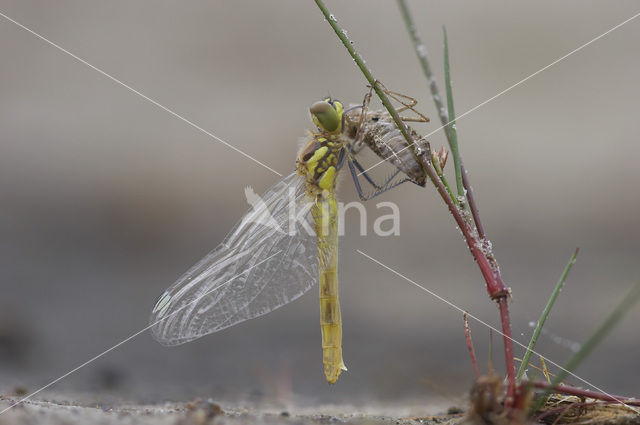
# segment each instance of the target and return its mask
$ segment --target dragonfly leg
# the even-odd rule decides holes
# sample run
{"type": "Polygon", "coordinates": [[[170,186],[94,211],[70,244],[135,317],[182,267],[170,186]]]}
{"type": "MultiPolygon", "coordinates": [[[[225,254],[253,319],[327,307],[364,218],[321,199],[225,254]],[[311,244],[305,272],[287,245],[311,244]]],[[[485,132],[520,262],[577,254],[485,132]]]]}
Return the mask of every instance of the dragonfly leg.
{"type": "Polygon", "coordinates": [[[348,163],[349,168],[352,178],[353,181],[359,196],[361,200],[366,200],[356,171],[353,163],[352,160],[349,160],[348,163]]]}

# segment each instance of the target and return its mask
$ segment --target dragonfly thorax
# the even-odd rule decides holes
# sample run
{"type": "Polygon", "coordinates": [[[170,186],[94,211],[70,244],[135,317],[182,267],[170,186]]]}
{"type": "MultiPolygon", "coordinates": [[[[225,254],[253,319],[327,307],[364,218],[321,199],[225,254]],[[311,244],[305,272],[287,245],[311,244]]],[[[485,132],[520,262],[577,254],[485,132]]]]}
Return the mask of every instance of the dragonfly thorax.
{"type": "Polygon", "coordinates": [[[317,195],[325,191],[331,191],[335,190],[337,173],[342,165],[345,154],[345,143],[342,136],[338,134],[312,133],[310,139],[301,150],[297,160],[297,172],[305,178],[310,195],[317,195]]]}

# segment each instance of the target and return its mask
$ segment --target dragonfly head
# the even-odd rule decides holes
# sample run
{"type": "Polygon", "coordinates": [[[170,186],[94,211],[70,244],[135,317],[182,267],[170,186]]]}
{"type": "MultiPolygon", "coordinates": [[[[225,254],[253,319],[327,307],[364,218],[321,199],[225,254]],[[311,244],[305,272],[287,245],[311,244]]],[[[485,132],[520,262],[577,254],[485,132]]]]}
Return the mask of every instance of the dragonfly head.
{"type": "Polygon", "coordinates": [[[310,107],[310,111],[313,122],[317,126],[319,130],[331,133],[339,133],[342,131],[342,127],[344,108],[341,102],[335,100],[330,98],[327,98],[321,101],[316,102],[310,107]]]}

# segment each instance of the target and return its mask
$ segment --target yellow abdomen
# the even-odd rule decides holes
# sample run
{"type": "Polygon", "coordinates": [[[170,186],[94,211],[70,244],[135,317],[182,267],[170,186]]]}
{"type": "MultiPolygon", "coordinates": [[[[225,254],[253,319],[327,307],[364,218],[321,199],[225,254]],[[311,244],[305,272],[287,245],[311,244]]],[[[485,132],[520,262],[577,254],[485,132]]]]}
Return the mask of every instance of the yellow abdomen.
{"type": "Polygon", "coordinates": [[[326,379],[331,384],[335,383],[342,370],[346,370],[342,356],[342,327],[338,293],[338,281],[337,268],[338,264],[337,215],[337,204],[334,195],[325,191],[320,200],[313,205],[312,210],[318,242],[319,272],[319,295],[320,299],[323,361],[326,379]]]}

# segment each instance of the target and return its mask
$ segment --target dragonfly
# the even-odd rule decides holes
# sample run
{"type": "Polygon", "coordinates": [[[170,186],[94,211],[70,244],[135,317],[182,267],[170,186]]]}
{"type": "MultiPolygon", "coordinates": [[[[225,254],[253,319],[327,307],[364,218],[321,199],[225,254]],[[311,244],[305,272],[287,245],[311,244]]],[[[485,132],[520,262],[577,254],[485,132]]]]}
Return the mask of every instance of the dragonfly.
{"type": "Polygon", "coordinates": [[[224,329],[250,319],[264,315],[298,298],[319,282],[320,316],[324,372],[327,381],[332,385],[346,368],[342,353],[342,323],[338,293],[338,211],[335,184],[346,161],[361,199],[370,199],[408,180],[423,186],[426,177],[400,159],[390,160],[399,170],[379,185],[365,171],[356,156],[366,145],[379,154],[390,154],[381,146],[385,143],[398,144],[396,136],[383,112],[365,111],[364,105],[357,105],[346,110],[341,102],[328,97],[310,106],[310,114],[316,129],[308,133],[296,160],[296,170],[276,183],[261,196],[246,192],[252,207],[219,245],[185,273],[158,298],[152,310],[150,325],[153,337],[165,346],[178,345],[224,329]],[[359,172],[374,189],[366,195],[359,181],[359,172]],[[406,172],[407,177],[398,181],[396,174],[406,172]]]}

